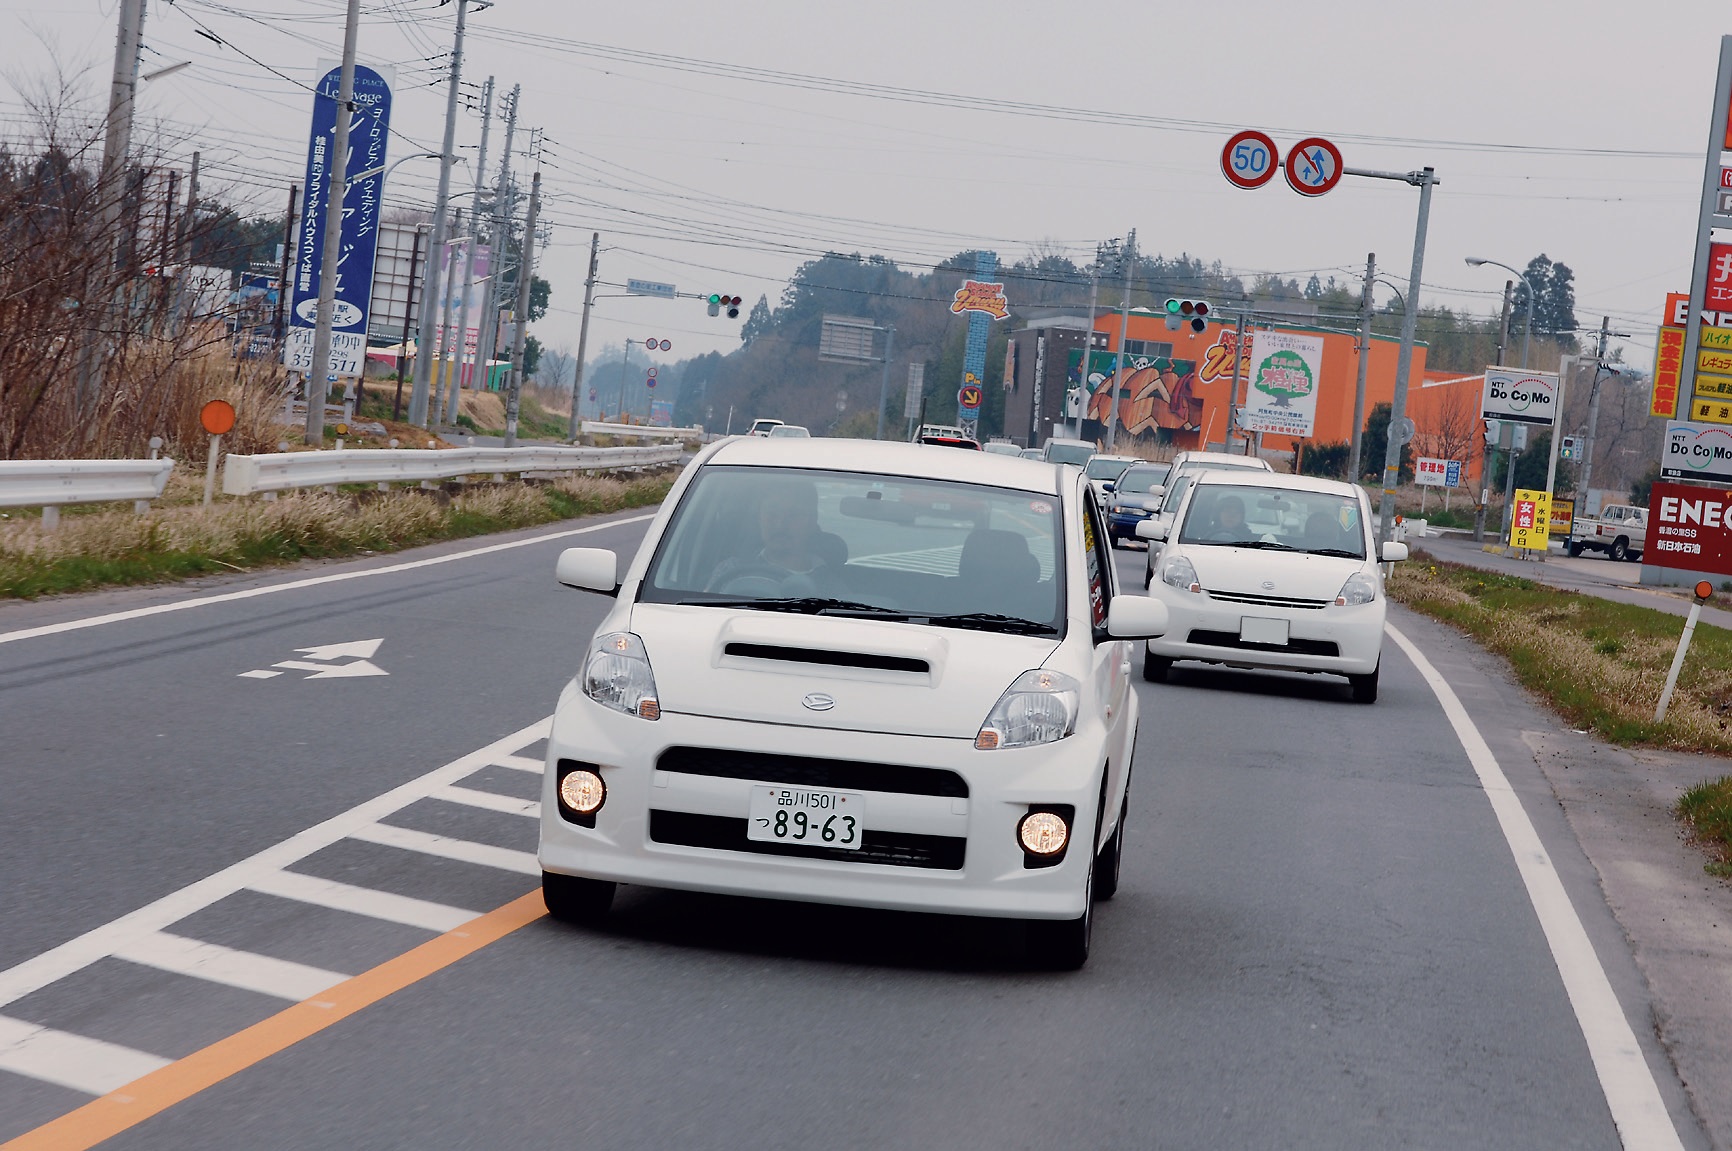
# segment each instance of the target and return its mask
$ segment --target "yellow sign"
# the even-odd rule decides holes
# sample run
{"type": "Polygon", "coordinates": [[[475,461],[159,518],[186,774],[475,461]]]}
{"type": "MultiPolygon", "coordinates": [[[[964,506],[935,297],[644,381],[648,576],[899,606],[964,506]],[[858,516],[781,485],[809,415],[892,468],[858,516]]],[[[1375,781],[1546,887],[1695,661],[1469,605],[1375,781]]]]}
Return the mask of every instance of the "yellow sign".
{"type": "Polygon", "coordinates": [[[1702,327],[1699,331],[1699,342],[1702,349],[1707,350],[1732,351],[1732,329],[1712,327],[1702,327]]]}
{"type": "Polygon", "coordinates": [[[1536,550],[1545,550],[1549,536],[1549,513],[1550,493],[1528,489],[1517,489],[1514,493],[1514,503],[1509,542],[1512,547],[1536,550]]]}
{"type": "Polygon", "coordinates": [[[1699,351],[1698,362],[1699,372],[1719,374],[1732,373],[1732,351],[1724,351],[1705,349],[1699,351]]]}
{"type": "MultiPolygon", "coordinates": [[[[1694,392],[1698,397],[1732,398],[1732,376],[1699,374],[1694,379],[1694,392]]],[[[1720,353],[1703,353],[1704,370],[1706,370],[1706,356],[1711,355],[1732,359],[1732,356],[1720,353]]],[[[1732,364],[1716,369],[1722,371],[1732,370],[1732,364]]]]}
{"type": "Polygon", "coordinates": [[[1732,396],[1721,398],[1706,398],[1698,397],[1691,399],[1689,420],[1693,422],[1701,422],[1732,425],[1732,396]]]}
{"type": "Polygon", "coordinates": [[[1572,528],[1574,501],[1567,499],[1554,499],[1550,502],[1548,519],[1549,525],[1549,535],[1568,537],[1572,528]]]}

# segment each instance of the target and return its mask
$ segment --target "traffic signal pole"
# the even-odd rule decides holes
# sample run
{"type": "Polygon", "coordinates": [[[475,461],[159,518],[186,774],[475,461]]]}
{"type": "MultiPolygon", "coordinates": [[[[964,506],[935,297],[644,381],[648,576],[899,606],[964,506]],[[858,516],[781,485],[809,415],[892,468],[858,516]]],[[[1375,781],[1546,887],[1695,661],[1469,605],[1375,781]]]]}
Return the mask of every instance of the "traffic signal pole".
{"type": "Polygon", "coordinates": [[[1375,254],[1369,253],[1367,259],[1366,270],[1362,289],[1361,318],[1354,413],[1350,440],[1348,478],[1351,483],[1358,484],[1361,479],[1361,459],[1371,330],[1373,313],[1373,292],[1376,273],[1375,254]]]}

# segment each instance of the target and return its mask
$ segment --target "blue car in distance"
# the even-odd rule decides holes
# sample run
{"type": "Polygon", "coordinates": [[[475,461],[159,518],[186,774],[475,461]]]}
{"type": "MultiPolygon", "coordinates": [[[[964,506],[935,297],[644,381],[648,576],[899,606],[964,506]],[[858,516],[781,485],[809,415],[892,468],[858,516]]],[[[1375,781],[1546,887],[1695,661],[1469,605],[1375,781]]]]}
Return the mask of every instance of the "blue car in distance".
{"type": "Polygon", "coordinates": [[[1112,546],[1118,547],[1121,540],[1134,539],[1137,522],[1147,518],[1159,506],[1171,465],[1165,461],[1134,464],[1118,476],[1107,499],[1109,534],[1112,546]]]}

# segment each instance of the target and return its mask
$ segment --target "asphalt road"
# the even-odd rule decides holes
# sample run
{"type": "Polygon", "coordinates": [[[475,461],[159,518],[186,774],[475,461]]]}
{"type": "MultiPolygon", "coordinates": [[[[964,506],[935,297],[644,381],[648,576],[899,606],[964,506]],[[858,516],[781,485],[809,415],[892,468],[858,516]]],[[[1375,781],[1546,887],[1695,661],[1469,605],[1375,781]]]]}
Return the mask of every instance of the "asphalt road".
{"type": "MultiPolygon", "coordinates": [[[[873,1147],[1617,1147],[1621,1142],[1582,1025],[1492,804],[1437,697],[1402,650],[1386,642],[1381,702],[1351,705],[1343,681],[1182,668],[1169,685],[1146,685],[1122,890],[1099,918],[1090,965],[1071,976],[1023,971],[1016,925],[626,889],[606,930],[578,930],[540,918],[379,991],[371,1005],[275,1050],[259,1025],[303,998],[328,1011],[350,993],[327,985],[452,943],[446,929],[532,891],[536,735],[603,604],[552,583],[554,555],[575,543],[631,549],[644,527],[633,514],[574,538],[544,539],[550,528],[259,577],[0,608],[0,1142],[40,1128],[38,1146],[89,1146],[111,1108],[161,1096],[172,1103],[101,1144],[114,1148],[873,1147]],[[252,590],[262,594],[18,638],[18,632],[252,590]],[[446,562],[270,592],[280,585],[443,558],[446,562]],[[226,1069],[185,1090],[187,1055],[226,1069]],[[90,1101],[159,1067],[127,1100],[90,1101]]],[[[1705,1146],[1676,1076],[1653,1042],[1653,1004],[1587,864],[1519,737],[1526,705],[1490,689],[1439,630],[1400,611],[1391,616],[1459,693],[1501,766],[1636,1041],[1634,1080],[1650,1075],[1664,1106],[1657,1123],[1688,1147],[1705,1146]]],[[[1144,556],[1123,552],[1124,585],[1138,586],[1144,556]]]]}

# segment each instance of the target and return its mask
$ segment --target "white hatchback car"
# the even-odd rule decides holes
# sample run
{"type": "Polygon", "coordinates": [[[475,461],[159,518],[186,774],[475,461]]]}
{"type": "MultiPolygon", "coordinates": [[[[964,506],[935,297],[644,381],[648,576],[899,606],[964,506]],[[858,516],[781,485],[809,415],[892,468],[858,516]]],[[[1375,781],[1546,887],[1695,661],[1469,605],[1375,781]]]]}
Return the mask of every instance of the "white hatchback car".
{"type": "Polygon", "coordinates": [[[558,560],[560,582],[617,598],[560,698],[549,739],[539,851],[546,905],[555,917],[579,922],[605,915],[619,883],[859,906],[1026,919],[1030,957],[1041,966],[1073,969],[1087,959],[1094,904],[1116,890],[1139,704],[1130,684],[1131,642],[1162,633],[1167,613],[1157,600],[1119,593],[1102,517],[1080,472],[984,453],[942,452],[892,442],[737,439],[711,444],[685,469],[629,563],[604,550],[569,549],[558,560]]]}
{"type": "MultiPolygon", "coordinates": [[[[1146,645],[1143,677],[1161,683],[1175,660],[1196,660],[1235,667],[1330,673],[1347,676],[1355,700],[1370,703],[1377,697],[1386,602],[1368,500],[1362,488],[1338,481],[1269,473],[1211,471],[1194,479],[1175,515],[1176,530],[1152,519],[1138,525],[1137,534],[1157,540],[1167,535],[1148,594],[1168,606],[1169,631],[1146,645]]],[[[1405,543],[1383,544],[1382,561],[1406,559],[1405,543]]]]}

